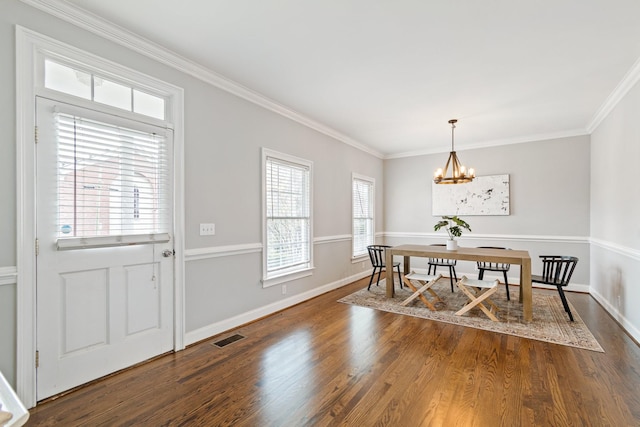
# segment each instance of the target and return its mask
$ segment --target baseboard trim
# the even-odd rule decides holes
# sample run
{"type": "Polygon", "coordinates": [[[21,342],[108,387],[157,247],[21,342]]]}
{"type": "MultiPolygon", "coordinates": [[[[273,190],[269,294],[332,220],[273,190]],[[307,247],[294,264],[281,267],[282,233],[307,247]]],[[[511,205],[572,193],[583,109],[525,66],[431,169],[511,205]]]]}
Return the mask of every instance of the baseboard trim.
{"type": "Polygon", "coordinates": [[[238,315],[200,328],[185,334],[185,344],[190,345],[251,322],[267,316],[333,290],[363,278],[369,276],[372,272],[366,271],[351,276],[290,297],[285,299],[238,315]]]}
{"type": "Polygon", "coordinates": [[[597,290],[592,289],[590,293],[593,298],[600,304],[605,308],[605,309],[622,327],[636,342],[636,343],[640,343],[640,330],[635,326],[606,299],[603,295],[596,291],[597,290]]]}

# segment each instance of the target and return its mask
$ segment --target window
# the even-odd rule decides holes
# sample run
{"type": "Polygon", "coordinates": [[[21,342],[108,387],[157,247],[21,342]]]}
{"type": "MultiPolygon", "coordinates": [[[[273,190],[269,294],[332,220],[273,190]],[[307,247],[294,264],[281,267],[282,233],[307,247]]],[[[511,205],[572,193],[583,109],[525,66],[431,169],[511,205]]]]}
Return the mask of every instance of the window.
{"type": "Polygon", "coordinates": [[[363,256],[367,254],[367,246],[371,245],[375,243],[374,219],[374,179],[354,174],[352,175],[352,212],[353,218],[352,229],[353,237],[352,254],[353,258],[363,256]]]}
{"type": "Polygon", "coordinates": [[[264,286],[270,286],[291,279],[302,277],[293,273],[308,272],[312,267],[312,224],[311,211],[312,163],[305,160],[263,149],[264,179],[264,286]],[[286,280],[269,280],[275,278],[281,278],[288,275],[286,280]]]}
{"type": "Polygon", "coordinates": [[[44,62],[44,84],[46,88],[110,106],[161,120],[165,120],[165,98],[149,94],[129,85],[113,81],[95,74],[79,70],[70,66],[59,63],[47,58],[44,62]]]}
{"type": "Polygon", "coordinates": [[[58,205],[58,248],[75,248],[79,244],[86,247],[114,244],[126,236],[153,235],[152,239],[167,239],[163,236],[171,231],[171,173],[167,139],[163,134],[106,123],[58,111],[54,116],[57,145],[58,205]]]}
{"type": "Polygon", "coordinates": [[[172,118],[176,112],[173,101],[179,90],[155,79],[99,60],[87,59],[77,52],[64,47],[60,51],[50,48],[39,52],[36,89],[40,98],[59,101],[52,114],[57,150],[57,240],[58,250],[168,241],[173,228],[172,209],[173,143],[172,118]]]}

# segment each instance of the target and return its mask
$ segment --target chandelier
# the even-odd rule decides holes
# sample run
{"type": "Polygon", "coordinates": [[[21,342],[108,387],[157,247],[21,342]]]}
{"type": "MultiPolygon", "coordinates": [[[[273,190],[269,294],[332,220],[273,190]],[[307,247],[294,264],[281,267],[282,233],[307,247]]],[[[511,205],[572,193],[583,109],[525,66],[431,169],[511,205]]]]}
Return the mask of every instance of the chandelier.
{"type": "Polygon", "coordinates": [[[475,172],[473,168],[466,170],[465,166],[461,164],[456,154],[454,147],[454,134],[455,124],[457,123],[457,119],[452,119],[447,123],[450,123],[452,127],[451,151],[444,169],[438,168],[434,173],[434,182],[437,184],[461,184],[471,182],[475,177],[475,172]],[[446,176],[450,163],[452,168],[452,176],[448,177],[446,176]]]}

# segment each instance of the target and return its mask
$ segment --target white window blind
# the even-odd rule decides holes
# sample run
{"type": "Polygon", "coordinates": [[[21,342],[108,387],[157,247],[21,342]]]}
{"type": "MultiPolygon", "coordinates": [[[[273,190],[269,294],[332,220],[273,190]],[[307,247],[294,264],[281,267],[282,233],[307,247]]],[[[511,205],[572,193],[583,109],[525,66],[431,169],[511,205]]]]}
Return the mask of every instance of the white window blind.
{"type": "Polygon", "coordinates": [[[370,180],[354,177],[352,183],[352,199],[353,205],[352,209],[353,215],[353,257],[361,256],[367,254],[367,246],[374,244],[375,239],[374,230],[374,212],[373,199],[374,195],[373,190],[374,186],[374,182],[370,180]]]}
{"type": "Polygon", "coordinates": [[[273,157],[267,157],[265,167],[266,213],[266,264],[267,276],[272,276],[309,268],[311,263],[311,236],[310,197],[310,166],[292,163],[273,157]]]}
{"type": "Polygon", "coordinates": [[[59,239],[90,238],[110,236],[153,235],[166,234],[172,229],[170,209],[172,201],[170,156],[166,137],[160,134],[145,132],[65,114],[57,113],[55,119],[58,159],[58,235],[59,239]]]}

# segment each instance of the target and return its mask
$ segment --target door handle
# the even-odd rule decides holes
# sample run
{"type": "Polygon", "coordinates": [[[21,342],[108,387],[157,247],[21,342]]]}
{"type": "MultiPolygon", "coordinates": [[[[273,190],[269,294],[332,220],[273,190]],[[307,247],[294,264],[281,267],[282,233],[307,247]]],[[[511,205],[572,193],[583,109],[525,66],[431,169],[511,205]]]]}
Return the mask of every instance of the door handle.
{"type": "Polygon", "coordinates": [[[163,257],[169,257],[175,254],[173,250],[172,250],[167,249],[163,251],[162,254],[163,257]]]}

